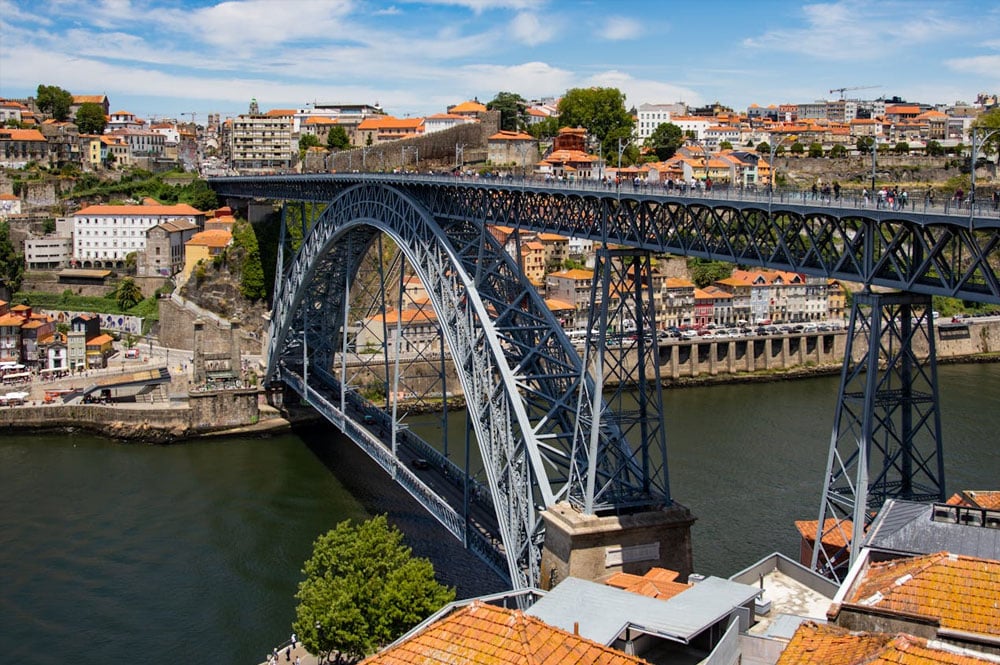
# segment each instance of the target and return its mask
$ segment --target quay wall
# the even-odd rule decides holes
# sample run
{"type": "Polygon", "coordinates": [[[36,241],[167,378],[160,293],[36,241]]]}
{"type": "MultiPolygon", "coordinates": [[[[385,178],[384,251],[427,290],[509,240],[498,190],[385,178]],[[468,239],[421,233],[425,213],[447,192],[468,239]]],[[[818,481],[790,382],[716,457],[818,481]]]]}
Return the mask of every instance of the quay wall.
{"type": "Polygon", "coordinates": [[[257,389],[238,390],[224,390],[189,394],[188,405],[175,407],[98,405],[94,404],[28,405],[0,409],[0,430],[17,429],[21,430],[79,428],[116,438],[155,443],[164,443],[201,434],[257,424],[260,418],[257,389]]]}

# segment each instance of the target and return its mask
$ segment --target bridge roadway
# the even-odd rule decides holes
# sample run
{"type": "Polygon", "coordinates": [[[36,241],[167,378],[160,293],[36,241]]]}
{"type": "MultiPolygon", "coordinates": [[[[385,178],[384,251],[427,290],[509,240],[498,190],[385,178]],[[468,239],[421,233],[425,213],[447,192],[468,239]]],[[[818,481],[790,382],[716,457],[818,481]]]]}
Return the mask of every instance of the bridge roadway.
{"type": "Polygon", "coordinates": [[[208,180],[219,196],[327,203],[352,186],[391,187],[409,196],[440,221],[459,219],[552,233],[671,254],[691,256],[800,273],[925,294],[958,297],[967,300],[1000,303],[1000,212],[989,203],[957,207],[949,200],[933,207],[917,200],[898,210],[868,205],[857,196],[812,199],[811,192],[789,191],[763,192],[744,189],[719,189],[691,192],[628,184],[613,188],[596,181],[578,181],[393,174],[353,173],[215,178],[208,180]]]}
{"type": "Polygon", "coordinates": [[[310,372],[322,374],[321,381],[310,381],[303,377],[302,366],[286,362],[282,365],[280,376],[313,407],[334,423],[422,505],[448,530],[482,559],[501,577],[507,578],[510,574],[494,507],[487,487],[473,478],[468,478],[468,497],[463,479],[466,472],[426,442],[405,428],[397,427],[395,452],[392,445],[392,421],[386,412],[367,403],[355,393],[349,390],[342,410],[338,383],[331,374],[311,368],[310,372]]]}

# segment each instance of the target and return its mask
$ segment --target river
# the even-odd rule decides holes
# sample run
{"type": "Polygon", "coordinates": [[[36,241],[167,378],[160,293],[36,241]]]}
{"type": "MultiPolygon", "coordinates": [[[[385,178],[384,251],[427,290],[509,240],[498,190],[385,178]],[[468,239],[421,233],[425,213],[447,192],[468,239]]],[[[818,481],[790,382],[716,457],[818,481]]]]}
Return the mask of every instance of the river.
{"type": "MultiPolygon", "coordinates": [[[[40,664],[137,662],[173,664],[185,662],[249,665],[289,636],[301,566],[317,536],[342,520],[389,512],[417,554],[431,557],[442,578],[464,597],[500,589],[500,584],[350,444],[324,426],[298,433],[262,438],[204,440],[169,446],[126,445],[83,433],[0,434],[0,651],[9,661],[40,664]]],[[[799,541],[792,520],[816,518],[838,379],[827,377],[786,382],[673,389],[665,392],[672,494],[699,518],[693,529],[695,567],[699,572],[727,576],[775,550],[796,556],[799,541]]],[[[997,449],[1000,426],[1000,364],[940,367],[947,490],[1000,488],[1000,456],[997,449]]]]}

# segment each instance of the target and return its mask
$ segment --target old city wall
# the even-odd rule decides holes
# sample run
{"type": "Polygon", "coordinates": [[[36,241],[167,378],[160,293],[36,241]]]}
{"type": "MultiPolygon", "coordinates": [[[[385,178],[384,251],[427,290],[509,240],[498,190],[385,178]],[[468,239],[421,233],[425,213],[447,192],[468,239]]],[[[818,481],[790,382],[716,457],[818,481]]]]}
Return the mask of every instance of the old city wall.
{"type": "MultiPolygon", "coordinates": [[[[158,301],[160,322],[159,339],[161,345],[170,348],[194,350],[194,321],[199,318],[205,322],[205,352],[216,353],[228,352],[230,348],[230,332],[229,323],[216,317],[207,316],[203,313],[169,298],[163,298],[158,301]]],[[[244,333],[241,336],[241,350],[242,354],[257,355],[262,353],[261,340],[244,333]]]]}
{"type": "MultiPolygon", "coordinates": [[[[333,171],[346,172],[363,169],[368,170],[390,171],[402,168],[412,168],[418,154],[422,170],[433,167],[449,169],[455,166],[456,146],[464,146],[463,162],[485,162],[487,138],[499,131],[499,112],[488,112],[478,123],[471,123],[417,137],[383,143],[363,148],[341,151],[329,156],[328,168],[333,171]]],[[[322,164],[306,163],[306,170],[313,171],[325,170],[322,164]]]]}
{"type": "Polygon", "coordinates": [[[203,430],[237,427],[257,423],[259,418],[257,388],[250,389],[228,390],[209,392],[189,392],[188,397],[192,429],[203,430]]]}

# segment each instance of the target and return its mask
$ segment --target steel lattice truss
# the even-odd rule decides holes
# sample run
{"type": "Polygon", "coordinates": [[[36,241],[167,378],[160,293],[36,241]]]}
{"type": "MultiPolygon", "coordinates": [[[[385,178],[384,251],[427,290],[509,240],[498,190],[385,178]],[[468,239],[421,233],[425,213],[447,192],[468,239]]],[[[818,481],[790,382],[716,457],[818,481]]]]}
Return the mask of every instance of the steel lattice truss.
{"type": "Polygon", "coordinates": [[[919,293],[959,297],[968,300],[1000,303],[1000,220],[992,218],[961,219],[942,215],[867,209],[834,208],[754,201],[689,198],[504,184],[500,181],[467,181],[444,177],[421,177],[372,174],[255,177],[211,179],[211,186],[222,196],[329,202],[342,188],[361,182],[388,183],[420,201],[436,220],[455,219],[507,225],[601,241],[603,224],[611,243],[654,251],[707,258],[823,276],[919,293]]]}
{"type": "Polygon", "coordinates": [[[867,528],[886,499],[896,498],[914,501],[945,501],[945,490],[940,417],[938,403],[934,335],[930,297],[913,294],[884,294],[860,293],[855,296],[835,418],[812,568],[836,578],[846,564],[854,561],[863,542],[867,528]]]}
{"type": "MultiPolygon", "coordinates": [[[[564,498],[582,504],[587,480],[570,476],[573,466],[588,467],[586,448],[574,447],[573,437],[581,383],[591,380],[581,369],[581,359],[543,301],[496,239],[480,224],[463,220],[436,221],[416,202],[394,188],[366,184],[341,192],[318,220],[278,285],[272,318],[269,347],[268,379],[280,378],[282,367],[292,367],[322,379],[330,373],[350,284],[364,254],[380,232],[392,236],[425,287],[456,365],[484,463],[514,586],[537,583],[541,522],[534,511],[537,503],[547,507],[564,498]]],[[[609,507],[610,501],[649,505],[669,503],[664,482],[644,476],[642,468],[629,460],[630,450],[615,423],[602,425],[595,473],[602,488],[596,507],[609,507]]]]}

